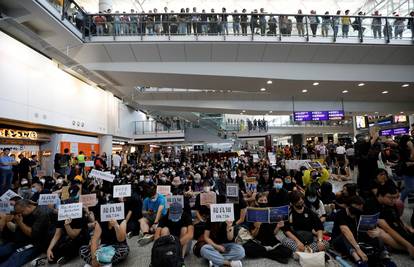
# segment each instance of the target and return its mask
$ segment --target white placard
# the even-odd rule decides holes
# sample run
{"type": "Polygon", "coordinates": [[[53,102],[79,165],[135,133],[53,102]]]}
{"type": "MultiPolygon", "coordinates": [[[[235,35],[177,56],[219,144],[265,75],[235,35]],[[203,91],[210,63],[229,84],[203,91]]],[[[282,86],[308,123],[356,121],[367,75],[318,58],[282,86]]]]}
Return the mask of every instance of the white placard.
{"type": "Polygon", "coordinates": [[[211,222],[217,222],[234,221],[234,205],[231,203],[228,203],[224,204],[211,204],[210,207],[211,222]]]}
{"type": "Polygon", "coordinates": [[[112,219],[119,220],[123,220],[125,215],[124,214],[124,203],[115,203],[113,204],[109,204],[101,205],[101,210],[100,208],[101,216],[101,222],[103,222],[108,221],[112,219]]]}
{"type": "Polygon", "coordinates": [[[275,154],[271,153],[273,152],[268,152],[269,163],[272,165],[276,165],[276,158],[275,154]]]}
{"type": "Polygon", "coordinates": [[[157,186],[157,193],[161,194],[165,196],[167,196],[171,194],[171,186],[157,186]]]}
{"type": "Polygon", "coordinates": [[[127,184],[125,185],[117,185],[113,187],[113,197],[115,198],[126,197],[130,197],[131,195],[131,184],[127,184]]]}
{"type": "Polygon", "coordinates": [[[0,204],[0,213],[9,214],[11,210],[10,202],[8,201],[1,201],[0,204]]]}
{"type": "Polygon", "coordinates": [[[85,161],[85,167],[94,167],[94,161],[85,161]]]}
{"type": "Polygon", "coordinates": [[[21,197],[20,196],[10,189],[4,193],[0,198],[0,201],[8,201],[12,198],[17,196],[21,197]]]}
{"type": "Polygon", "coordinates": [[[58,211],[58,221],[60,221],[68,219],[74,219],[81,218],[82,216],[82,208],[83,204],[81,203],[70,203],[72,204],[68,204],[60,205],[58,211]]]}
{"type": "Polygon", "coordinates": [[[93,168],[89,174],[90,179],[91,178],[95,178],[107,181],[112,183],[116,176],[110,173],[99,171],[93,168]]]}
{"type": "Polygon", "coordinates": [[[253,162],[256,162],[254,163],[259,162],[259,158],[258,154],[254,154],[252,155],[253,157],[253,162]]]}
{"type": "Polygon", "coordinates": [[[57,200],[59,199],[59,195],[57,194],[40,194],[39,197],[38,201],[38,205],[52,205],[57,204],[57,200]]]}
{"type": "Polygon", "coordinates": [[[183,195],[170,195],[166,197],[167,201],[167,208],[169,208],[171,204],[171,203],[175,203],[176,202],[180,203],[183,208],[184,208],[184,199],[183,195]]]}
{"type": "Polygon", "coordinates": [[[91,207],[96,205],[97,204],[96,193],[92,193],[94,194],[90,194],[80,195],[79,201],[81,204],[82,202],[85,207],[91,207]]]}
{"type": "Polygon", "coordinates": [[[306,162],[310,162],[310,160],[285,160],[285,168],[288,170],[300,170],[300,167],[306,165],[306,162]]]}

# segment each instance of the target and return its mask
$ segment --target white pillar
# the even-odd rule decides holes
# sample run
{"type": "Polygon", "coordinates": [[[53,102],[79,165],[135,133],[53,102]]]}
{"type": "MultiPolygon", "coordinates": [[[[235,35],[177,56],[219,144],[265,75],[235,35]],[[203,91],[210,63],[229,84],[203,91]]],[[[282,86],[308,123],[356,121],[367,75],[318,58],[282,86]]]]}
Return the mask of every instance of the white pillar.
{"type": "Polygon", "coordinates": [[[105,11],[109,9],[111,9],[111,11],[113,11],[112,6],[112,0],[99,0],[99,11],[105,11]]]}
{"type": "Polygon", "coordinates": [[[111,167],[112,148],[112,135],[104,135],[99,137],[100,149],[100,151],[101,155],[104,151],[106,153],[107,157],[107,163],[108,167],[111,167]]]}

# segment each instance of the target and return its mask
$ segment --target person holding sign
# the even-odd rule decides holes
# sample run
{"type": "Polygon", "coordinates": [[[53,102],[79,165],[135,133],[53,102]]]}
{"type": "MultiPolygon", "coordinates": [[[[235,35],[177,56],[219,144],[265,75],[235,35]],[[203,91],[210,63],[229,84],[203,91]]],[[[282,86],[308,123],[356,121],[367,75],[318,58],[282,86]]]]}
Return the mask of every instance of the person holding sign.
{"type": "Polygon", "coordinates": [[[166,205],[167,204],[166,199],[162,194],[157,193],[157,186],[152,185],[150,189],[150,197],[146,197],[144,200],[143,211],[143,217],[139,220],[141,232],[138,242],[141,246],[143,246],[151,242],[153,238],[153,234],[155,231],[162,216],[166,215],[167,212],[166,205]]]}
{"type": "MultiPolygon", "coordinates": [[[[246,257],[251,258],[267,258],[286,264],[292,253],[290,249],[280,244],[280,241],[276,237],[280,229],[284,226],[284,222],[282,221],[276,223],[272,223],[253,222],[249,223],[249,230],[254,240],[248,240],[243,246],[245,250],[246,257]]],[[[262,208],[268,208],[268,201],[266,193],[258,193],[256,196],[255,206],[262,208]]]]}
{"type": "MultiPolygon", "coordinates": [[[[49,241],[48,231],[50,226],[50,220],[49,215],[46,210],[39,207],[29,200],[21,199],[16,202],[14,207],[15,213],[13,221],[14,221],[16,228],[16,234],[14,242],[3,243],[0,247],[0,251],[2,254],[4,261],[2,262],[2,266],[22,266],[32,260],[45,251],[48,245],[49,241]]],[[[11,224],[7,224],[7,226],[11,231],[11,224]]]]}
{"type": "Polygon", "coordinates": [[[275,177],[273,183],[273,188],[269,193],[268,198],[269,206],[271,207],[275,207],[284,206],[289,204],[289,195],[286,189],[283,188],[283,182],[282,178],[275,177]]]}
{"type": "Polygon", "coordinates": [[[219,222],[212,222],[208,221],[205,229],[204,236],[205,245],[202,246],[200,250],[200,255],[209,261],[210,266],[217,266],[242,267],[242,263],[241,260],[245,257],[245,253],[244,249],[241,245],[234,243],[235,237],[234,232],[233,221],[219,222]]]}
{"type": "Polygon", "coordinates": [[[130,250],[126,240],[126,220],[122,220],[121,224],[120,222],[114,219],[108,221],[102,222],[95,221],[93,228],[93,234],[89,245],[82,246],[79,251],[81,257],[85,262],[93,267],[98,267],[102,265],[116,264],[126,259],[130,250]],[[112,255],[112,257],[108,257],[108,255],[112,255]]]}
{"type": "Polygon", "coordinates": [[[332,235],[332,244],[335,250],[350,256],[357,264],[357,266],[368,266],[368,256],[365,247],[361,247],[359,242],[362,242],[373,247],[376,252],[371,256],[369,264],[376,264],[372,261],[379,263],[389,264],[391,265],[379,265],[382,266],[396,266],[390,259],[386,251],[382,242],[377,237],[380,231],[376,228],[368,231],[366,234],[358,231],[358,222],[363,212],[364,202],[362,198],[358,196],[352,196],[347,200],[345,209],[342,209],[336,213],[332,235]]]}
{"type": "Polygon", "coordinates": [[[177,202],[171,204],[167,215],[163,216],[157,228],[154,237],[154,241],[163,236],[172,235],[179,238],[182,249],[182,258],[184,258],[186,254],[188,254],[189,250],[191,247],[191,241],[194,235],[194,227],[192,224],[192,219],[190,214],[184,212],[183,208],[181,204],[177,202]]]}

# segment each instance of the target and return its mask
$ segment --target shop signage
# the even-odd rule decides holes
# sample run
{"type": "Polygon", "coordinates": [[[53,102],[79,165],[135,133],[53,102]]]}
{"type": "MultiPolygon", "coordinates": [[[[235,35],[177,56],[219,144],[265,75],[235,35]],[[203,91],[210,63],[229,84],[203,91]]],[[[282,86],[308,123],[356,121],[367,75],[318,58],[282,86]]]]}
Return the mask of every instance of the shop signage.
{"type": "Polygon", "coordinates": [[[28,139],[35,140],[39,137],[38,136],[37,132],[33,131],[16,130],[10,129],[0,129],[0,137],[2,138],[21,139],[28,139]]]}

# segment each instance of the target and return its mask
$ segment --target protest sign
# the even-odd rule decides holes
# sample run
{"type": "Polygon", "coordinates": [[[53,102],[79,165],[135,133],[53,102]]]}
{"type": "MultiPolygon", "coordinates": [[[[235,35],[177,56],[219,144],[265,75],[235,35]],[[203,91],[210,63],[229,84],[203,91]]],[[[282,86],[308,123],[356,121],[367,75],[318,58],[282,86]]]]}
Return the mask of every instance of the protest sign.
{"type": "Polygon", "coordinates": [[[86,207],[91,207],[96,205],[97,204],[96,193],[92,193],[94,194],[90,194],[80,195],[80,197],[79,202],[81,203],[86,207]]]}
{"type": "Polygon", "coordinates": [[[126,197],[130,197],[131,195],[131,184],[126,184],[124,185],[117,185],[113,187],[113,197],[115,198],[126,197]]]}
{"type": "Polygon", "coordinates": [[[269,221],[269,210],[266,208],[256,208],[248,207],[247,210],[246,218],[247,222],[257,222],[268,223],[269,221]]]}
{"type": "Polygon", "coordinates": [[[234,208],[233,203],[227,203],[225,204],[211,204],[210,207],[210,214],[211,222],[217,222],[234,221],[234,208]]]}
{"type": "Polygon", "coordinates": [[[272,223],[276,223],[280,221],[286,221],[288,220],[289,212],[289,205],[284,205],[286,206],[274,207],[270,207],[269,210],[269,222],[272,223]]]}
{"type": "Polygon", "coordinates": [[[200,205],[205,206],[211,205],[212,204],[216,204],[217,202],[216,197],[217,199],[217,196],[215,192],[209,192],[207,193],[201,193],[200,196],[200,205]]]}
{"type": "Polygon", "coordinates": [[[227,184],[226,185],[226,191],[227,203],[238,203],[239,201],[239,188],[238,184],[234,183],[229,183],[227,184]]]}
{"type": "Polygon", "coordinates": [[[68,219],[74,219],[81,218],[82,216],[82,203],[70,203],[72,204],[68,204],[60,205],[58,211],[58,221],[60,221],[68,219]]]}
{"type": "Polygon", "coordinates": [[[268,156],[269,162],[271,165],[276,165],[276,158],[275,154],[271,153],[273,152],[268,152],[268,156]]]}
{"type": "Polygon", "coordinates": [[[11,210],[11,206],[9,201],[0,201],[0,213],[9,214],[11,210]]]}
{"type": "Polygon", "coordinates": [[[166,197],[167,201],[167,208],[170,207],[171,203],[176,203],[174,202],[180,203],[183,208],[184,206],[184,196],[182,195],[170,195],[166,197]]]}
{"type": "Polygon", "coordinates": [[[245,182],[246,186],[246,190],[249,191],[253,192],[257,190],[257,185],[258,183],[255,177],[249,177],[247,178],[246,178],[245,182]]]}
{"type": "Polygon", "coordinates": [[[125,215],[124,212],[124,203],[113,203],[115,204],[111,204],[101,205],[101,210],[100,208],[101,214],[101,222],[109,221],[112,219],[119,220],[123,220],[125,215]]]}
{"type": "Polygon", "coordinates": [[[85,161],[85,167],[94,167],[94,161],[85,161]]]}
{"type": "Polygon", "coordinates": [[[254,163],[259,162],[259,158],[258,154],[254,154],[252,155],[253,157],[253,161],[254,163]]]}
{"type": "Polygon", "coordinates": [[[111,174],[111,173],[99,171],[93,168],[89,174],[90,179],[91,178],[94,178],[104,180],[112,183],[115,178],[115,175],[111,174]]]}
{"type": "Polygon", "coordinates": [[[369,215],[361,215],[359,220],[358,227],[358,232],[365,232],[369,230],[375,229],[377,225],[380,213],[375,213],[377,214],[369,215]]]}
{"type": "Polygon", "coordinates": [[[0,197],[0,201],[8,201],[12,198],[17,196],[21,198],[20,196],[13,191],[9,189],[10,190],[8,190],[0,197]]]}
{"type": "Polygon", "coordinates": [[[60,203],[60,200],[58,194],[40,194],[39,197],[38,201],[38,205],[53,205],[58,203],[58,200],[60,203]]]}
{"type": "Polygon", "coordinates": [[[157,186],[157,193],[161,194],[165,196],[167,196],[171,194],[171,186],[157,186]]]}
{"type": "Polygon", "coordinates": [[[69,186],[63,186],[61,190],[62,190],[61,196],[61,200],[64,201],[68,199],[69,199],[70,195],[69,194],[69,186]]]}
{"type": "Polygon", "coordinates": [[[307,165],[307,162],[310,162],[310,160],[285,160],[285,168],[288,170],[300,170],[300,167],[303,166],[307,165]]]}

